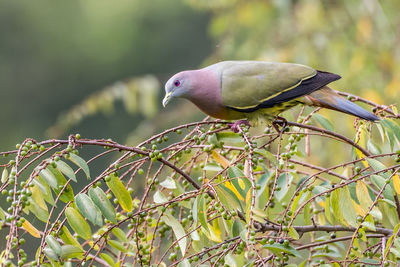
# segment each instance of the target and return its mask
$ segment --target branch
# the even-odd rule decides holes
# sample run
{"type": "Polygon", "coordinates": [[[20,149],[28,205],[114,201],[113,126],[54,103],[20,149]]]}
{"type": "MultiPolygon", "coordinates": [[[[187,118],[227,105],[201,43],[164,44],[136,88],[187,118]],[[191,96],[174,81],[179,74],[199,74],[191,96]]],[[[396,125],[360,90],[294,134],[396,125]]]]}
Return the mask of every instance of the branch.
{"type": "MultiPolygon", "coordinates": [[[[295,230],[300,233],[312,232],[316,231],[335,232],[353,232],[358,228],[352,227],[346,227],[339,225],[332,226],[328,225],[310,225],[306,226],[294,226],[295,230]]],[[[376,231],[366,230],[366,232],[375,233],[385,235],[391,235],[393,234],[393,230],[385,228],[376,227],[376,231]]],[[[264,232],[269,231],[279,231],[281,226],[277,225],[264,224],[260,230],[258,230],[264,232]]]]}
{"type": "MultiPolygon", "coordinates": [[[[321,246],[327,244],[332,243],[336,243],[341,241],[350,240],[352,239],[352,236],[344,236],[346,237],[342,237],[328,240],[312,243],[305,245],[297,247],[296,246],[296,250],[301,250],[313,247],[321,246]]],[[[379,238],[383,236],[382,234],[369,234],[371,235],[366,235],[367,238],[379,238]]]]}
{"type": "Polygon", "coordinates": [[[294,126],[296,126],[300,128],[303,128],[319,132],[338,138],[354,147],[359,150],[366,156],[368,157],[371,156],[371,153],[370,153],[366,150],[350,139],[342,135],[325,129],[319,128],[315,126],[303,124],[295,122],[289,122],[288,120],[287,125],[294,126]]]}

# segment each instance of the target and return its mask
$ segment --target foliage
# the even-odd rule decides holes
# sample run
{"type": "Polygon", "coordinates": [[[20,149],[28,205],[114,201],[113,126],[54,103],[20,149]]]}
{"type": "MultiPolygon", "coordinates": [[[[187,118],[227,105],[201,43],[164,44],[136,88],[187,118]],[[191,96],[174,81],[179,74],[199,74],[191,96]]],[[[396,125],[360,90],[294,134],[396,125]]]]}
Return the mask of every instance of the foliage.
{"type": "Polygon", "coordinates": [[[114,266],[159,265],[173,264],[180,266],[202,265],[259,266],[272,263],[297,265],[332,264],[336,266],[350,264],[394,264],[400,256],[399,229],[400,205],[398,197],[400,193],[400,149],[400,130],[395,107],[380,106],[359,98],[357,99],[371,104],[382,119],[379,123],[373,124],[355,119],[355,136],[352,140],[331,130],[334,124],[315,110],[308,112],[303,108],[297,115],[297,122],[276,122],[261,135],[242,126],[239,133],[233,133],[226,122],[205,120],[175,127],[153,136],[134,148],[109,140],[81,139],[79,134],[70,136],[68,140],[48,140],[40,142],[28,138],[13,151],[2,152],[2,156],[14,158],[3,164],[1,193],[7,198],[8,208],[1,211],[2,231],[8,233],[6,249],[1,253],[1,264],[56,266],[75,263],[79,266],[84,263],[114,266]],[[317,166],[308,162],[309,153],[318,155],[320,149],[310,152],[310,143],[319,138],[325,142],[344,143],[347,152],[337,156],[343,161],[335,166],[317,166]],[[25,242],[25,231],[38,240],[36,255],[26,255],[25,248],[34,245],[35,241],[25,242]],[[91,168],[93,162],[106,157],[112,162],[105,168],[100,170],[91,168]],[[103,148],[88,160],[78,154],[93,147],[103,148]],[[146,182],[142,190],[131,188],[142,181],[146,182]],[[372,137],[376,132],[381,136],[380,142],[374,141],[372,137]],[[353,153],[353,160],[344,160],[348,153],[353,153]],[[85,184],[77,189],[77,180],[85,184]],[[313,120],[323,128],[312,125],[313,120]]]}

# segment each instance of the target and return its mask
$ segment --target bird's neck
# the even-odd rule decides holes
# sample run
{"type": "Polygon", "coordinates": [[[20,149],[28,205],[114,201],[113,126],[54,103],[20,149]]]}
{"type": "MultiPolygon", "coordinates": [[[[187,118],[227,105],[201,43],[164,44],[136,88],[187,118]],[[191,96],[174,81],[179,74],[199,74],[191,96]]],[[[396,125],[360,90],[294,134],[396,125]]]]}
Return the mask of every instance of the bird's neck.
{"type": "Polygon", "coordinates": [[[194,103],[200,109],[205,113],[213,117],[220,118],[221,116],[220,114],[223,110],[222,100],[221,96],[220,85],[220,80],[215,72],[205,69],[201,69],[199,70],[195,70],[196,74],[192,76],[194,77],[191,88],[192,91],[188,99],[194,103]]]}

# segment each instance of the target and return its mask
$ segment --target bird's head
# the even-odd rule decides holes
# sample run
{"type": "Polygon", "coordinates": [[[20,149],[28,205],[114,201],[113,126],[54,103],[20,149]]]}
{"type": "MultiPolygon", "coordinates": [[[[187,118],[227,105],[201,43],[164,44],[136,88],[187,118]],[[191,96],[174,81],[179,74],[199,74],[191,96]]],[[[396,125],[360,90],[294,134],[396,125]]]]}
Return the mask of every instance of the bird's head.
{"type": "Polygon", "coordinates": [[[190,90],[192,83],[190,77],[190,71],[185,71],[176,74],[169,79],[165,85],[165,90],[166,94],[162,102],[162,103],[164,107],[169,103],[172,98],[180,97],[187,98],[190,94],[190,90]]]}

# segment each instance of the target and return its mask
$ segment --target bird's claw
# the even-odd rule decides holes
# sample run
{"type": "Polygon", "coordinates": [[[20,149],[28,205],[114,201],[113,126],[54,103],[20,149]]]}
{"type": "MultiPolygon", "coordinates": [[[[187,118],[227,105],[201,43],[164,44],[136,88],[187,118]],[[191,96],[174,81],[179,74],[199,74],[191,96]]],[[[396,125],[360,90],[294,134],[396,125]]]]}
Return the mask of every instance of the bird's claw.
{"type": "Polygon", "coordinates": [[[240,130],[240,128],[239,128],[242,124],[246,126],[250,127],[250,123],[246,120],[240,120],[238,121],[237,121],[233,123],[228,124],[231,128],[233,132],[238,133],[240,130]]]}
{"type": "Polygon", "coordinates": [[[278,133],[282,131],[286,128],[287,124],[287,120],[284,118],[279,116],[278,115],[272,123],[272,125],[274,128],[278,133]],[[281,126],[281,128],[280,130],[278,126],[281,126]]]}

